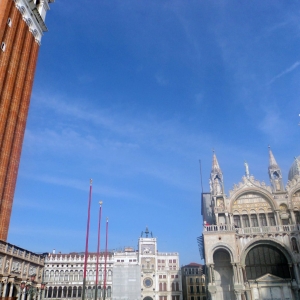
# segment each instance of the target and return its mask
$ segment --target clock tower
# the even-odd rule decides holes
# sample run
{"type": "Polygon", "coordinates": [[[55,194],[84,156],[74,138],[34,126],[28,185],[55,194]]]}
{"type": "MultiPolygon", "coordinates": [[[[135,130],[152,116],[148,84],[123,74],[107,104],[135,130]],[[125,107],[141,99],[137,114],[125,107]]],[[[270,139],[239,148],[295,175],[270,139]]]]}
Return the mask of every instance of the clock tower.
{"type": "Polygon", "coordinates": [[[145,232],[142,233],[138,243],[139,262],[141,269],[141,300],[153,300],[157,299],[160,300],[182,300],[181,276],[179,266],[179,254],[176,252],[158,252],[157,247],[157,239],[153,237],[152,232],[149,231],[147,226],[145,232]]]}
{"type": "Polygon", "coordinates": [[[49,4],[55,0],[0,0],[0,240],[6,241],[7,237],[19,164],[29,106],[32,87],[39,49],[43,33],[48,30],[45,23],[46,14],[49,9],[49,4]]]}

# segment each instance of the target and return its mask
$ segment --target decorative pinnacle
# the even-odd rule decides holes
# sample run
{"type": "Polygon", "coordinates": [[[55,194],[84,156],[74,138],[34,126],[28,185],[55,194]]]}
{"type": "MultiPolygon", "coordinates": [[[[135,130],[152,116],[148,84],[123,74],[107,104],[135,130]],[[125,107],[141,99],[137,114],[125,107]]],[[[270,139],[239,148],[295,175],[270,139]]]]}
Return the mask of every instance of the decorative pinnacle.
{"type": "Polygon", "coordinates": [[[272,168],[279,168],[278,164],[277,163],[273,154],[270,146],[268,146],[269,150],[269,169],[272,168]]]}
{"type": "Polygon", "coordinates": [[[99,203],[101,207],[103,203],[103,202],[101,200],[99,203]]]}
{"type": "Polygon", "coordinates": [[[93,181],[94,180],[90,179],[90,186],[92,186],[93,181]]]}
{"type": "Polygon", "coordinates": [[[246,161],[244,162],[245,168],[245,174],[248,179],[250,178],[249,167],[248,163],[246,161]]]}
{"type": "Polygon", "coordinates": [[[108,222],[108,216],[106,219],[106,222],[108,222]]]}

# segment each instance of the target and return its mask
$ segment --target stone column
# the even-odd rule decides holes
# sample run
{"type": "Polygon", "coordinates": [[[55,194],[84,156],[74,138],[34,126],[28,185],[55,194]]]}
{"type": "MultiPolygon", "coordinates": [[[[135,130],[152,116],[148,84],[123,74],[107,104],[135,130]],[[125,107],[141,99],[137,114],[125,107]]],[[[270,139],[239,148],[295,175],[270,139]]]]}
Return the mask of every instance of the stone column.
{"type": "Polygon", "coordinates": [[[268,215],[268,213],[265,213],[266,220],[267,224],[267,226],[270,226],[268,215]]]}
{"type": "Polygon", "coordinates": [[[6,295],[7,286],[7,282],[5,282],[4,285],[2,295],[2,297],[5,297],[6,295]]]}
{"type": "Polygon", "coordinates": [[[298,268],[297,263],[293,263],[293,269],[295,276],[297,284],[300,284],[299,276],[299,272],[298,268]]]}
{"type": "Polygon", "coordinates": [[[275,211],[276,223],[277,225],[281,225],[281,221],[280,217],[279,212],[278,210],[275,211]]]}
{"type": "Polygon", "coordinates": [[[13,293],[14,284],[15,283],[11,282],[9,294],[10,299],[11,298],[13,293]]]}
{"type": "Polygon", "coordinates": [[[292,224],[296,224],[296,221],[294,212],[291,208],[289,211],[291,216],[292,222],[292,224]]]}
{"type": "Polygon", "coordinates": [[[241,295],[241,293],[239,292],[235,292],[236,300],[242,300],[241,295]]]}
{"type": "Polygon", "coordinates": [[[225,221],[227,225],[230,225],[228,214],[229,213],[225,213],[225,221]]]}
{"type": "Polygon", "coordinates": [[[234,275],[234,283],[238,283],[239,282],[238,279],[237,275],[236,264],[235,263],[231,263],[234,275]]]}

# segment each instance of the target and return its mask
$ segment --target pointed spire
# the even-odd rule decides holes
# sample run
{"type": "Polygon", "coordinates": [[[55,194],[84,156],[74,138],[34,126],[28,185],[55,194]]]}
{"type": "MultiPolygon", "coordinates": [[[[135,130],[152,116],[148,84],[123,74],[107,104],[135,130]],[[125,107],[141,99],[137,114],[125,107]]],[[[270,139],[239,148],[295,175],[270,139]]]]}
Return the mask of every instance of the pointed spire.
{"type": "Polygon", "coordinates": [[[213,149],[213,151],[212,168],[210,178],[210,190],[213,195],[219,195],[223,194],[224,190],[223,181],[223,175],[220,167],[215,153],[213,149]]]}
{"type": "Polygon", "coordinates": [[[279,168],[279,167],[271,150],[271,148],[272,147],[268,146],[269,150],[269,169],[272,168],[279,168]]]}
{"type": "Polygon", "coordinates": [[[221,172],[221,171],[216,155],[213,149],[213,153],[212,166],[212,172],[217,173],[221,172]]]}

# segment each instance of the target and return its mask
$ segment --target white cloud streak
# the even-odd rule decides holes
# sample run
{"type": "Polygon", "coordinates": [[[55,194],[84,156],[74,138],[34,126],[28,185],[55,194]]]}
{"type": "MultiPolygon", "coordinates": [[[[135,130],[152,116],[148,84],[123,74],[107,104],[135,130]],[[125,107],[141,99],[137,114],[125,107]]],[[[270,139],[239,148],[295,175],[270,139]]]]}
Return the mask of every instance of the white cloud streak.
{"type": "Polygon", "coordinates": [[[300,61],[295,62],[292,66],[291,66],[282,72],[271,79],[267,84],[268,85],[272,84],[274,82],[283,76],[284,76],[289,73],[295,70],[300,65],[300,61]]]}

